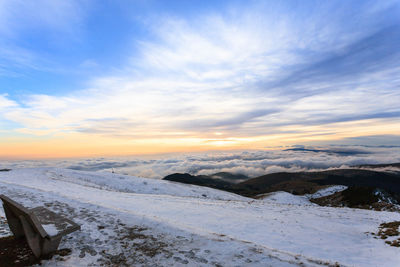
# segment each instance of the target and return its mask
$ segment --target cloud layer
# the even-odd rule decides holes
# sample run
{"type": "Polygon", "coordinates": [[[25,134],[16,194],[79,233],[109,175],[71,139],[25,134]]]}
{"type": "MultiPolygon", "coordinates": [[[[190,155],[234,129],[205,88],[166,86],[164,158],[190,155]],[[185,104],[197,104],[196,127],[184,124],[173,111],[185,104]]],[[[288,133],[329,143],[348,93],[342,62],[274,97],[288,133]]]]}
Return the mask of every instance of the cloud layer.
{"type": "Polygon", "coordinates": [[[105,171],[144,177],[159,179],[173,173],[211,174],[223,171],[246,175],[250,177],[256,177],[264,174],[284,171],[289,172],[316,170],[322,170],[330,168],[346,168],[353,165],[387,163],[400,162],[400,152],[399,147],[376,147],[354,146],[338,146],[308,147],[298,146],[287,149],[277,150],[225,152],[178,154],[173,154],[143,158],[143,157],[100,158],[38,161],[3,161],[0,168],[41,167],[58,167],[89,171],[105,171]]]}

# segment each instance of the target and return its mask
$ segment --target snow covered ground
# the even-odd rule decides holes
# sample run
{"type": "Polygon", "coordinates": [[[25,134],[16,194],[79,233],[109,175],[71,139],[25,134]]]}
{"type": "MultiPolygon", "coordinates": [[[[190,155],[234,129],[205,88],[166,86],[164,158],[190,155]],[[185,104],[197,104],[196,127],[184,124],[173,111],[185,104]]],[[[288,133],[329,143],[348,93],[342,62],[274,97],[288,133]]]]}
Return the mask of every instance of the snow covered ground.
{"type": "Polygon", "coordinates": [[[323,197],[334,194],[334,193],[342,191],[349,187],[342,185],[335,185],[333,186],[329,186],[325,188],[319,190],[313,194],[299,195],[294,195],[287,192],[281,191],[263,194],[256,196],[260,199],[265,202],[272,202],[278,204],[306,205],[318,205],[311,202],[310,199],[323,197]]]}
{"type": "MultiPolygon", "coordinates": [[[[62,241],[60,248],[71,248],[73,252],[61,261],[57,261],[58,256],[43,263],[48,266],[54,265],[56,260],[58,266],[136,265],[181,266],[323,266],[336,264],[346,266],[400,266],[400,248],[388,246],[383,240],[374,238],[370,233],[378,231],[378,226],[383,222],[400,221],[400,213],[382,212],[344,208],[322,207],[307,203],[290,203],[289,195],[276,197],[280,201],[255,200],[212,189],[163,181],[106,173],[94,173],[52,168],[15,169],[9,172],[0,172],[0,193],[7,195],[29,207],[43,205],[52,210],[70,217],[82,226],[82,230],[71,234],[62,241]]],[[[4,212],[0,208],[0,236],[10,234],[4,227],[4,212]]]]}
{"type": "Polygon", "coordinates": [[[268,203],[269,202],[277,204],[281,204],[300,205],[317,205],[311,202],[310,202],[308,197],[304,196],[294,195],[284,191],[278,191],[276,192],[275,192],[263,194],[259,196],[261,200],[268,203]]]}

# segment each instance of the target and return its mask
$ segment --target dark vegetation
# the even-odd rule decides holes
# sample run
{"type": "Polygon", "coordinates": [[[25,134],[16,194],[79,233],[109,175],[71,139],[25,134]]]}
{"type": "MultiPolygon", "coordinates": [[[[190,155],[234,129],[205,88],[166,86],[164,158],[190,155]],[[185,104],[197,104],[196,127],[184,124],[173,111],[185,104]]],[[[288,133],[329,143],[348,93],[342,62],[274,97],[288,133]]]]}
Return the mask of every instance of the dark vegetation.
{"type": "Polygon", "coordinates": [[[28,266],[40,263],[40,261],[36,259],[29,247],[25,239],[23,238],[17,239],[12,236],[0,238],[0,267],[17,266],[28,266]]]}
{"type": "Polygon", "coordinates": [[[349,207],[354,207],[360,205],[370,205],[374,203],[379,201],[379,197],[378,196],[375,192],[374,188],[368,187],[356,187],[352,186],[342,192],[343,197],[344,199],[347,203],[349,207]]]}
{"type": "Polygon", "coordinates": [[[42,260],[50,259],[54,256],[58,255],[59,260],[64,260],[61,258],[70,254],[71,254],[71,250],[67,249],[63,249],[59,250],[54,253],[43,258],[39,259],[34,256],[25,239],[26,238],[16,238],[13,236],[6,237],[0,238],[0,267],[7,267],[14,266],[12,267],[31,266],[36,264],[40,264],[42,260]]]}
{"type": "Polygon", "coordinates": [[[400,208],[396,205],[400,203],[398,195],[389,193],[383,190],[370,187],[361,187],[353,186],[343,191],[332,194],[321,198],[311,199],[311,201],[322,206],[342,207],[347,206],[345,207],[368,209],[376,210],[381,211],[383,210],[388,211],[396,211],[400,212],[400,208]]]}
{"type": "Polygon", "coordinates": [[[400,234],[399,229],[400,225],[400,221],[392,221],[394,222],[383,223],[379,226],[379,230],[377,234],[373,233],[371,234],[376,235],[376,238],[380,238],[385,240],[390,238],[392,240],[388,240],[384,242],[390,246],[399,247],[400,247],[400,234]]]}

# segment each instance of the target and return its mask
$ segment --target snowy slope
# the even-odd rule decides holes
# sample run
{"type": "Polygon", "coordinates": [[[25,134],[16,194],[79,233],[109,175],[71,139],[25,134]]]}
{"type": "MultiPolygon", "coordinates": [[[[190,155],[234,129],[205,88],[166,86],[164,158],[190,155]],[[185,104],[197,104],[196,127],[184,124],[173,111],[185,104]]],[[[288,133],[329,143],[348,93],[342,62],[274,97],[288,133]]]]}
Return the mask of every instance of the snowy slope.
{"type": "Polygon", "coordinates": [[[330,186],[319,190],[313,194],[299,195],[294,195],[290,193],[284,191],[280,191],[258,195],[257,198],[262,200],[265,202],[271,202],[279,204],[303,205],[317,205],[311,202],[310,199],[322,197],[334,194],[334,193],[342,191],[348,188],[347,186],[341,185],[336,185],[334,186],[330,186]]]}
{"type": "Polygon", "coordinates": [[[265,202],[270,202],[278,204],[283,204],[302,205],[317,205],[313,203],[308,200],[310,199],[304,196],[294,195],[290,193],[282,191],[278,191],[276,192],[268,193],[257,196],[265,202]]]}
{"type": "Polygon", "coordinates": [[[396,213],[340,208],[321,207],[314,205],[285,204],[262,200],[254,200],[211,189],[173,183],[164,181],[101,173],[88,173],[59,169],[40,168],[42,169],[23,169],[0,173],[0,191],[10,195],[27,205],[36,206],[46,202],[48,206],[56,211],[76,214],[75,220],[83,225],[83,231],[72,234],[72,238],[65,241],[64,245],[74,248],[72,255],[64,262],[56,262],[61,266],[74,266],[109,259],[100,252],[104,247],[107,240],[117,249],[116,254],[121,253],[131,261],[138,258],[134,249],[125,249],[129,244],[121,243],[118,238],[129,227],[141,227],[152,230],[146,233],[153,236],[149,242],[159,242],[153,240],[163,240],[167,247],[154,256],[143,256],[143,265],[155,264],[163,266],[185,264],[192,266],[210,265],[235,266],[251,265],[256,266],[294,266],[303,264],[307,266],[324,266],[337,263],[352,266],[399,266],[400,258],[400,249],[386,245],[383,240],[375,238],[367,232],[377,232],[379,223],[400,220],[400,214],[396,213]],[[92,253],[86,253],[81,242],[91,242],[92,253]],[[115,221],[124,226],[111,226],[110,217],[115,221]],[[105,224],[105,230],[99,230],[99,224],[105,224]],[[106,232],[109,238],[104,238],[106,232]]]}
{"type": "Polygon", "coordinates": [[[43,187],[65,184],[69,185],[73,184],[99,189],[106,191],[111,191],[128,193],[149,194],[166,195],[186,197],[204,198],[226,200],[242,200],[246,198],[231,193],[200,186],[189,185],[161,180],[143,178],[126,175],[122,175],[104,172],[105,173],[81,171],[77,171],[68,169],[46,168],[27,168],[25,169],[17,169],[7,174],[16,179],[27,181],[31,183],[40,183],[43,187]]]}

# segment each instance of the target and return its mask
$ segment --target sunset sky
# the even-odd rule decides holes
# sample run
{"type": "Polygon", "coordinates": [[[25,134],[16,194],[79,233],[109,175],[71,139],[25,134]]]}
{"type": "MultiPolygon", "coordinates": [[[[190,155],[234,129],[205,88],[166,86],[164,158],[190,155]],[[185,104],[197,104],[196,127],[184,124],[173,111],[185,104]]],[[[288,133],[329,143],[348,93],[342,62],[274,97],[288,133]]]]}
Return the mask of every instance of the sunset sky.
{"type": "Polygon", "coordinates": [[[0,1],[0,158],[24,158],[102,156],[219,150],[263,149],[301,144],[400,145],[400,1],[106,1],[0,1]]]}

